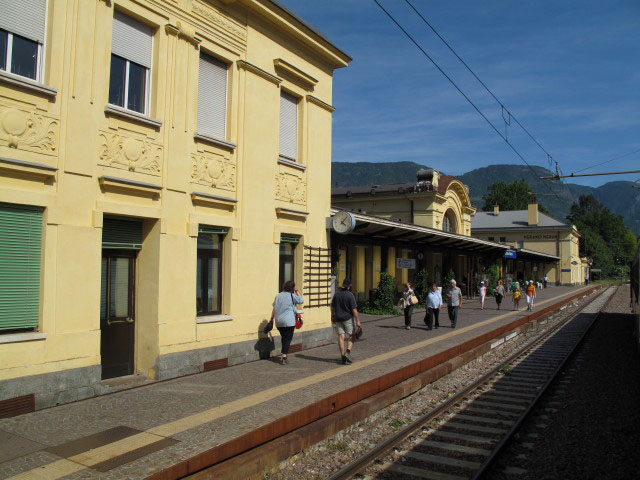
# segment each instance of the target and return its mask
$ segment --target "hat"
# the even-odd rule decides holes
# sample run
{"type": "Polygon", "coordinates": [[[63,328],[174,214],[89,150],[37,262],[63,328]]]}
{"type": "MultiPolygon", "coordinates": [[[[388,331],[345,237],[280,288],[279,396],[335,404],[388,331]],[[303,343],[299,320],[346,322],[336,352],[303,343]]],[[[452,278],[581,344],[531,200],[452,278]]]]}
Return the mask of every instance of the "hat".
{"type": "Polygon", "coordinates": [[[481,281],[480,284],[483,285],[484,285],[484,281],[481,281]]]}
{"type": "Polygon", "coordinates": [[[342,283],[342,286],[345,288],[347,288],[353,284],[349,278],[345,278],[342,283]]]}

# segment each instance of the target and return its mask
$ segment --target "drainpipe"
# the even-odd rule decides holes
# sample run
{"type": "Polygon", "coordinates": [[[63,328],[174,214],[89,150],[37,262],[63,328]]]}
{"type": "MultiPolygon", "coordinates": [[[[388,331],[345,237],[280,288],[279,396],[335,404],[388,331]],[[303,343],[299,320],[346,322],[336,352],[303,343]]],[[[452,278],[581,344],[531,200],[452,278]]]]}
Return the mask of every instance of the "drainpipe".
{"type": "Polygon", "coordinates": [[[411,200],[410,203],[410,223],[413,224],[414,224],[414,200],[411,200]]]}

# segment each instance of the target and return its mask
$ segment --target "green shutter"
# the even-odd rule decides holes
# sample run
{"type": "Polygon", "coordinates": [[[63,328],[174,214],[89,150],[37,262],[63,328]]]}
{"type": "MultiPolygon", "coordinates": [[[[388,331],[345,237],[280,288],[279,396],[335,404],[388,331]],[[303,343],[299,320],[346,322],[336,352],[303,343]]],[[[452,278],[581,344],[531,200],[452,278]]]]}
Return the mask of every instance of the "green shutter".
{"type": "Polygon", "coordinates": [[[207,234],[220,234],[225,235],[230,230],[226,227],[222,227],[205,225],[200,224],[199,226],[198,233],[207,234]]]}
{"type": "Polygon", "coordinates": [[[281,240],[280,238],[281,243],[292,243],[296,244],[300,242],[299,241],[300,237],[295,235],[287,234],[282,233],[284,234],[281,234],[281,240]]]}
{"type": "Polygon", "coordinates": [[[102,247],[105,249],[117,249],[140,250],[142,246],[142,222],[137,220],[118,218],[105,217],[103,221],[103,228],[102,247]]]}
{"type": "Polygon", "coordinates": [[[0,203],[0,330],[33,328],[39,326],[40,274],[42,243],[42,208],[32,207],[0,203]]]}

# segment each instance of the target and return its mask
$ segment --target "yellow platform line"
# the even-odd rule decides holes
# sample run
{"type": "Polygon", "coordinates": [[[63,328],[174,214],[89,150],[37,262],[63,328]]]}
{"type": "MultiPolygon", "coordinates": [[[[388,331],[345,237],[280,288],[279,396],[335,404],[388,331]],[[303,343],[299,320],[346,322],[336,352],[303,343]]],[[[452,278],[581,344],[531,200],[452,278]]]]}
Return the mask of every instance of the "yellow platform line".
{"type": "MultiPolygon", "coordinates": [[[[405,354],[485,326],[518,313],[512,311],[445,334],[362,360],[345,368],[337,368],[274,387],[204,411],[184,417],[178,420],[161,425],[119,441],[102,446],[85,453],[91,453],[90,458],[101,459],[107,459],[144,446],[144,442],[149,441],[152,435],[155,441],[161,439],[155,436],[170,437],[190,429],[257,405],[298,389],[338,377],[405,354]],[[118,454],[109,457],[110,452],[115,451],[110,447],[125,441],[121,446],[130,446],[130,450],[123,450],[117,447],[118,454]]],[[[10,480],[37,480],[46,478],[51,480],[56,479],[83,468],[80,464],[66,460],[61,460],[10,478],[10,480]],[[57,474],[55,468],[61,468],[55,464],[67,464],[76,465],[80,467],[67,473],[57,474]],[[50,466],[47,477],[39,475],[50,466]]],[[[581,291],[573,291],[539,302],[538,306],[578,293],[581,291]]],[[[88,456],[86,461],[94,465],[104,460],[93,462],[88,456]]],[[[75,457],[80,457],[85,454],[80,454],[75,457]]]]}

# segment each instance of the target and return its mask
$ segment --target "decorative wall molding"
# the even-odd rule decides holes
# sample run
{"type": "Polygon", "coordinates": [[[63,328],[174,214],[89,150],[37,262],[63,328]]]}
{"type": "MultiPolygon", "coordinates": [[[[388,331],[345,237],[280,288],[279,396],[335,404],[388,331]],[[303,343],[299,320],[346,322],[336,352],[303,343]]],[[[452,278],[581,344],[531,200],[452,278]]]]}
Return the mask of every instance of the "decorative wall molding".
{"type": "Polygon", "coordinates": [[[199,133],[196,133],[194,136],[195,140],[206,142],[210,144],[230,151],[234,151],[237,147],[236,143],[229,142],[222,140],[217,139],[207,135],[199,133]]]}
{"type": "Polygon", "coordinates": [[[28,175],[32,177],[48,179],[55,179],[58,169],[51,166],[37,163],[13,159],[0,157],[0,171],[8,171],[14,173],[18,172],[19,173],[28,175]]]}
{"type": "Polygon", "coordinates": [[[105,113],[108,114],[136,122],[153,128],[158,129],[162,126],[162,122],[146,115],[130,110],[114,105],[108,104],[105,107],[105,113]]]}
{"type": "Polygon", "coordinates": [[[288,78],[299,85],[308,90],[313,90],[314,86],[318,83],[318,80],[303,71],[297,67],[280,58],[274,59],[274,68],[279,74],[288,78]]]}
{"type": "Polygon", "coordinates": [[[322,108],[332,113],[336,110],[333,106],[311,95],[306,95],[306,97],[309,102],[321,107],[322,108]]]}
{"type": "Polygon", "coordinates": [[[235,63],[237,63],[238,67],[244,69],[253,73],[275,84],[275,85],[279,85],[282,81],[282,79],[270,73],[251,63],[244,60],[239,60],[235,63]]]}
{"type": "Polygon", "coordinates": [[[14,107],[0,105],[0,145],[4,145],[13,148],[52,155],[57,154],[57,149],[59,126],[59,120],[39,113],[14,107]]]}
{"type": "Polygon", "coordinates": [[[294,175],[282,172],[276,175],[276,199],[301,205],[306,205],[306,183],[300,178],[294,175]]]}
{"type": "Polygon", "coordinates": [[[0,70],[0,82],[25,89],[35,93],[41,94],[53,98],[55,98],[57,94],[57,89],[24,77],[0,70]]]}
{"type": "Polygon", "coordinates": [[[237,200],[233,199],[234,198],[212,195],[200,192],[192,192],[191,195],[192,203],[197,204],[203,204],[209,206],[219,207],[221,206],[231,210],[235,209],[236,203],[237,205],[237,200]]]}
{"type": "Polygon", "coordinates": [[[162,188],[161,186],[145,182],[141,182],[109,176],[103,176],[98,179],[101,188],[105,191],[123,191],[135,193],[141,195],[155,198],[159,198],[161,193],[162,188]]]}
{"type": "Polygon", "coordinates": [[[165,24],[165,30],[168,34],[175,35],[179,38],[183,39],[195,46],[197,49],[202,40],[196,37],[195,30],[179,21],[177,21],[175,26],[170,24],[165,24]]]}
{"type": "Polygon", "coordinates": [[[207,7],[194,4],[192,7],[192,12],[203,17],[219,27],[243,39],[246,39],[246,31],[233,24],[212,8],[207,7]]]}
{"type": "Polygon", "coordinates": [[[154,144],[143,138],[134,137],[121,135],[116,133],[101,131],[99,133],[100,141],[99,164],[111,167],[128,170],[134,172],[144,173],[157,176],[161,175],[163,147],[158,144],[154,144]]]}
{"type": "Polygon", "coordinates": [[[192,154],[192,166],[191,181],[194,183],[224,190],[236,192],[236,168],[235,164],[219,156],[206,155],[200,154],[192,154]]]}

